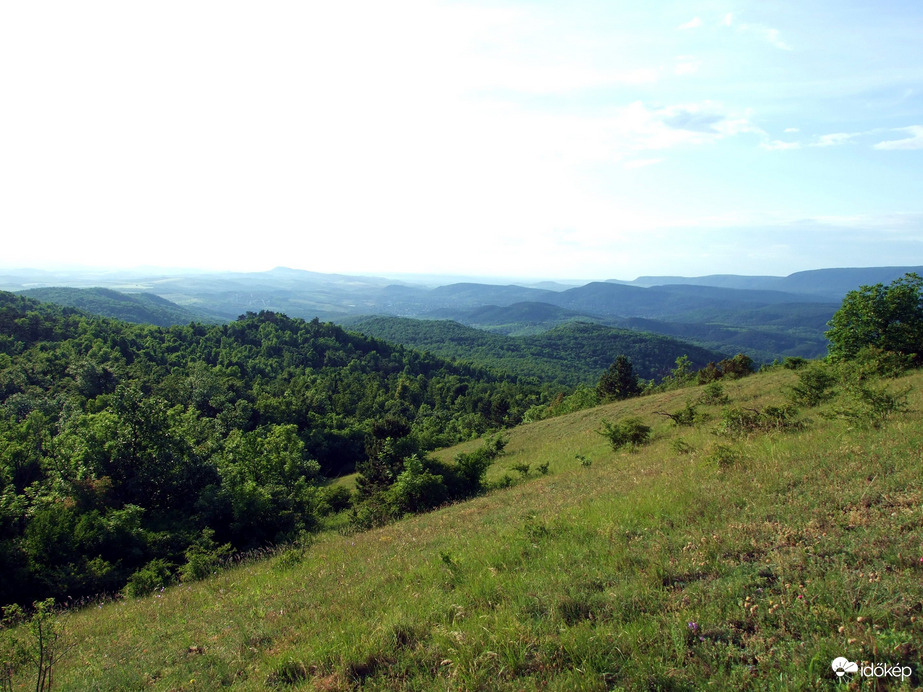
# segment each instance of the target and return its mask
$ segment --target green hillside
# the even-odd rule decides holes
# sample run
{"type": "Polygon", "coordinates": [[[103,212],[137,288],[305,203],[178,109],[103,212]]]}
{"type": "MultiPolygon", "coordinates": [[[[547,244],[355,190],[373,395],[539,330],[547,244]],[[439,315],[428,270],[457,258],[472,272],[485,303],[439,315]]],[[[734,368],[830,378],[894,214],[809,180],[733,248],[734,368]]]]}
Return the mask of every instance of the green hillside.
{"type": "Polygon", "coordinates": [[[188,309],[151,293],[140,293],[128,294],[105,288],[42,287],[20,291],[22,295],[41,301],[79,309],[92,314],[138,324],[150,324],[158,326],[169,326],[186,324],[193,322],[217,323],[227,321],[206,311],[188,309]]]}
{"type": "Polygon", "coordinates": [[[364,334],[432,353],[439,356],[472,362],[501,371],[560,385],[596,384],[601,374],[621,354],[630,357],[638,375],[646,379],[660,379],[673,368],[678,357],[688,355],[692,364],[700,369],[709,362],[722,360],[727,355],[654,333],[608,327],[587,322],[570,322],[535,335],[514,337],[491,333],[446,320],[423,320],[380,316],[347,321],[349,327],[364,334]]]}
{"type": "MultiPolygon", "coordinates": [[[[55,680],[62,689],[125,690],[299,689],[516,690],[781,690],[838,688],[831,662],[840,655],[861,664],[875,662],[913,673],[889,689],[918,689],[923,673],[923,450],[923,371],[881,382],[853,366],[833,374],[831,399],[812,407],[790,408],[794,386],[804,388],[816,371],[778,369],[716,386],[678,389],[518,427],[509,433],[508,453],[491,467],[488,478],[496,488],[482,497],[362,533],[322,532],[313,543],[221,572],[209,580],[170,587],[149,598],[100,603],[63,617],[71,649],[56,667],[55,680]],[[652,428],[649,444],[616,451],[598,429],[633,416],[652,428]],[[696,412],[694,425],[679,426],[666,416],[692,405],[696,412]]],[[[439,453],[445,461],[478,445],[471,442],[439,453]]],[[[875,682],[854,673],[850,689],[871,689],[875,682]]]]}
{"type": "Polygon", "coordinates": [[[864,280],[880,281],[902,275],[898,267],[862,269],[836,269],[805,272],[787,277],[703,277],[685,280],[680,277],[649,277],[637,280],[646,287],[601,281],[570,287],[559,285],[545,288],[474,283],[452,283],[433,287],[419,283],[397,284],[382,278],[325,274],[281,268],[257,273],[119,272],[107,274],[28,272],[0,273],[0,288],[21,289],[39,285],[101,286],[123,292],[155,294],[187,309],[198,311],[225,322],[247,312],[272,311],[310,320],[316,317],[339,322],[362,315],[387,315],[458,321],[469,326],[510,335],[536,334],[574,319],[632,329],[634,320],[646,321],[644,329],[729,354],[745,351],[757,362],[769,362],[791,356],[810,358],[824,355],[826,325],[846,290],[864,280]]]}

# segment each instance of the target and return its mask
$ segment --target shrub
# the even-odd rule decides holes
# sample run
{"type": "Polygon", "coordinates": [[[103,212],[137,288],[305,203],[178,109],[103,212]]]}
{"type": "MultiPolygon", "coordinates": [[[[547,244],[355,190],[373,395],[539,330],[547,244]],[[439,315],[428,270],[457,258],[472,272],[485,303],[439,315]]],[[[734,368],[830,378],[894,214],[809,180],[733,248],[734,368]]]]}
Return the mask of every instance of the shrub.
{"type": "Polygon", "coordinates": [[[680,438],[675,438],[671,443],[671,449],[676,453],[682,455],[692,454],[695,450],[693,446],[680,438]]]}
{"type": "Polygon", "coordinates": [[[861,427],[879,428],[886,419],[896,413],[906,412],[909,408],[906,401],[910,388],[908,387],[897,392],[890,392],[886,384],[865,382],[860,379],[847,384],[846,391],[849,398],[847,405],[835,409],[835,415],[847,419],[861,427]]]}
{"type": "Polygon", "coordinates": [[[726,469],[737,465],[742,459],[741,454],[734,448],[728,445],[718,444],[711,451],[707,457],[708,461],[719,466],[719,468],[726,469]]]}
{"type": "Polygon", "coordinates": [[[66,635],[64,619],[52,598],[32,603],[32,614],[28,617],[18,605],[5,606],[0,624],[0,682],[4,690],[14,690],[13,678],[31,664],[35,672],[35,692],[46,692],[52,690],[54,667],[67,654],[74,644],[66,635]]]}
{"type": "Polygon", "coordinates": [[[791,388],[787,395],[794,404],[809,407],[814,407],[832,398],[835,392],[831,389],[836,382],[836,378],[824,365],[816,364],[801,369],[798,374],[799,382],[791,388]]]}
{"type": "Polygon", "coordinates": [[[788,430],[800,427],[800,423],[793,419],[798,410],[790,406],[779,407],[773,406],[767,406],[763,410],[733,407],[725,410],[718,432],[725,434],[752,434],[756,433],[788,430]]]}
{"type": "Polygon", "coordinates": [[[213,539],[214,531],[209,528],[205,528],[198,540],[185,551],[186,563],[180,569],[181,580],[185,582],[202,580],[214,572],[219,567],[226,563],[233,553],[230,543],[218,546],[213,539]]]}
{"type": "Polygon", "coordinates": [[[174,565],[163,559],[158,558],[149,562],[142,568],[130,576],[123,590],[125,597],[142,597],[168,585],[172,580],[174,565]]]}
{"type": "Polygon", "coordinates": [[[703,384],[717,380],[726,377],[730,379],[737,379],[752,374],[754,370],[754,365],[752,359],[745,354],[741,353],[732,358],[722,360],[718,363],[711,362],[704,368],[697,373],[697,383],[703,384]]]}
{"type": "Polygon", "coordinates": [[[887,377],[898,377],[914,366],[914,359],[912,355],[892,351],[888,351],[872,346],[866,346],[858,351],[852,360],[858,367],[860,372],[864,375],[887,377]]]}
{"type": "Polygon", "coordinates": [[[651,431],[651,427],[644,424],[640,419],[632,417],[616,423],[604,420],[602,424],[603,428],[597,432],[609,440],[614,451],[626,446],[637,447],[649,441],[651,431]]]}
{"type": "Polygon", "coordinates": [[[330,512],[335,513],[348,509],[352,503],[352,494],[350,490],[343,486],[329,486],[323,490],[322,501],[326,506],[330,512]]]}
{"type": "Polygon", "coordinates": [[[699,397],[698,402],[704,405],[722,405],[727,404],[730,400],[726,393],[725,394],[723,385],[719,382],[715,381],[708,384],[704,387],[702,392],[699,397]]]}
{"type": "Polygon", "coordinates": [[[530,464],[526,463],[517,463],[512,466],[512,469],[520,473],[523,478],[528,475],[531,468],[530,464]]]}
{"type": "Polygon", "coordinates": [[[296,566],[303,561],[305,554],[305,548],[303,545],[286,549],[279,555],[273,566],[276,569],[282,571],[296,566]]]}
{"type": "Polygon", "coordinates": [[[722,371],[724,376],[734,379],[750,375],[754,370],[753,360],[745,354],[739,353],[732,358],[720,361],[719,366],[722,371]]]}
{"type": "Polygon", "coordinates": [[[404,469],[386,492],[386,501],[392,515],[397,516],[410,512],[420,512],[433,508],[446,501],[448,493],[442,476],[434,474],[425,468],[421,459],[417,455],[413,455],[405,461],[404,469]]]}
{"type": "Polygon", "coordinates": [[[449,492],[449,498],[453,500],[459,500],[474,496],[483,490],[486,471],[496,458],[505,454],[505,447],[509,439],[500,435],[496,435],[485,440],[484,447],[469,453],[460,453],[456,455],[454,465],[446,467],[445,481],[449,492]]]}
{"type": "Polygon", "coordinates": [[[684,408],[672,413],[657,411],[658,415],[669,417],[675,426],[692,426],[702,417],[697,412],[694,404],[687,402],[684,408]]]}
{"type": "Polygon", "coordinates": [[[377,494],[367,498],[361,502],[353,505],[351,512],[348,531],[362,531],[385,525],[393,519],[390,508],[386,502],[383,494],[377,494]]]}

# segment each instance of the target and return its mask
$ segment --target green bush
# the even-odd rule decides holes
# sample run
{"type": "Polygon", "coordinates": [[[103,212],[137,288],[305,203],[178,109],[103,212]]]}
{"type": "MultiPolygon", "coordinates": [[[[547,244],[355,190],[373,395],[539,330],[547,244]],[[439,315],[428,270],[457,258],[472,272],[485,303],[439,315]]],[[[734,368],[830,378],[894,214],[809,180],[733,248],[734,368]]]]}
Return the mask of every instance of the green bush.
{"type": "Polygon", "coordinates": [[[613,450],[618,450],[624,447],[637,447],[649,441],[651,431],[651,427],[644,424],[640,419],[632,417],[615,423],[606,420],[602,421],[602,429],[597,432],[609,440],[613,450]]]}
{"type": "Polygon", "coordinates": [[[142,568],[130,576],[123,590],[125,597],[141,597],[149,594],[170,584],[173,579],[173,571],[176,566],[160,557],[149,562],[142,568]]]}
{"type": "Polygon", "coordinates": [[[737,465],[742,461],[742,457],[739,451],[729,445],[718,444],[710,451],[707,457],[707,461],[716,464],[719,468],[726,469],[731,468],[737,465]]]}
{"type": "Polygon", "coordinates": [[[814,407],[831,399],[834,395],[833,387],[836,382],[836,378],[827,367],[821,364],[814,364],[799,370],[798,375],[799,380],[786,395],[796,405],[808,407],[814,407]]]}
{"type": "Polygon", "coordinates": [[[719,433],[731,435],[762,433],[795,429],[801,427],[801,423],[794,418],[798,410],[791,406],[768,406],[761,410],[748,408],[729,408],[724,411],[721,424],[718,429],[719,433]]]}
{"type": "Polygon", "coordinates": [[[724,390],[723,386],[720,382],[714,381],[706,385],[703,390],[698,399],[698,403],[705,405],[722,405],[727,404],[730,400],[724,390]]]}
{"type": "Polygon", "coordinates": [[[895,351],[889,351],[873,346],[866,346],[859,350],[852,360],[862,374],[868,376],[891,377],[898,377],[914,367],[914,357],[909,354],[900,353],[895,351]]]}
{"type": "Polygon", "coordinates": [[[896,392],[890,392],[887,384],[867,382],[861,379],[857,379],[846,384],[847,399],[845,404],[834,409],[834,415],[847,419],[859,427],[879,428],[887,418],[897,413],[902,413],[908,411],[907,396],[910,391],[909,387],[903,389],[896,392]]]}
{"type": "Polygon", "coordinates": [[[407,513],[421,512],[433,508],[446,501],[448,497],[448,492],[441,475],[434,474],[425,468],[422,460],[417,455],[413,455],[405,461],[404,469],[385,493],[386,501],[392,515],[397,516],[407,513]]]}
{"type": "Polygon", "coordinates": [[[189,546],[185,552],[187,563],[180,568],[180,579],[185,582],[202,580],[214,572],[228,561],[234,551],[229,543],[219,546],[213,540],[214,533],[213,529],[205,528],[196,542],[189,546]]]}
{"type": "Polygon", "coordinates": [[[352,503],[352,494],[350,490],[343,486],[329,486],[323,490],[322,499],[322,503],[325,504],[331,513],[336,513],[348,509],[352,503]]]}
{"type": "Polygon", "coordinates": [[[737,379],[752,374],[754,370],[754,364],[751,358],[745,354],[740,353],[732,358],[722,360],[718,363],[711,362],[697,373],[696,377],[698,384],[703,384],[717,380],[726,377],[729,379],[737,379]]]}
{"type": "Polygon", "coordinates": [[[703,417],[698,413],[694,404],[687,402],[684,408],[671,413],[658,411],[656,413],[670,418],[675,426],[679,426],[688,427],[692,426],[703,417]]]}

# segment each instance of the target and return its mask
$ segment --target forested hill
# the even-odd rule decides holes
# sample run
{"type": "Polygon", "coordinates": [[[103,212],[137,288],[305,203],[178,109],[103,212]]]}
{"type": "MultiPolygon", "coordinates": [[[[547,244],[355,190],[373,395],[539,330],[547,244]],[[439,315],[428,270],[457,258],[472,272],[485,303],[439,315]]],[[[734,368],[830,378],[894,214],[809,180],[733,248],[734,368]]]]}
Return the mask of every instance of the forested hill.
{"type": "Polygon", "coordinates": [[[660,379],[673,368],[678,357],[688,355],[693,366],[700,368],[712,361],[719,361],[728,355],[653,333],[614,328],[587,322],[570,322],[536,335],[513,337],[486,332],[448,320],[425,320],[380,316],[349,321],[350,328],[374,337],[428,351],[440,356],[475,362],[502,371],[568,386],[597,383],[601,373],[621,354],[630,358],[638,375],[646,379],[660,379]]]}
{"type": "Polygon", "coordinates": [[[0,292],[0,575],[0,604],[46,596],[83,595],[118,589],[138,569],[156,560],[177,566],[192,545],[228,543],[238,550],[283,540],[310,526],[324,505],[319,479],[351,470],[382,438],[401,438],[403,450],[427,450],[520,422],[523,412],[540,401],[536,386],[348,332],[335,325],[289,318],[275,313],[250,313],[227,325],[160,328],[114,321],[0,292]]]}
{"type": "Polygon", "coordinates": [[[218,323],[228,321],[220,315],[214,315],[202,310],[191,310],[151,293],[124,293],[105,288],[42,287],[24,290],[20,294],[38,300],[76,308],[86,312],[138,324],[150,324],[158,326],[172,326],[193,322],[218,323]]]}

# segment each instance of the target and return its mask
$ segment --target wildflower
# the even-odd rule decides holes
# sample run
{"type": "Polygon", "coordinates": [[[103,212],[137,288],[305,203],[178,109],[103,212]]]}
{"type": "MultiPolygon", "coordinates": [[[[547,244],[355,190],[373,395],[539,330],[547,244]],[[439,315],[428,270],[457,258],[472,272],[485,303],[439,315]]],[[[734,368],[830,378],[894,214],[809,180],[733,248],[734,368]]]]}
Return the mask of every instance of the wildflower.
{"type": "Polygon", "coordinates": [[[698,632],[699,628],[699,624],[697,622],[693,621],[689,621],[687,624],[687,628],[693,632],[693,633],[698,632]]]}

